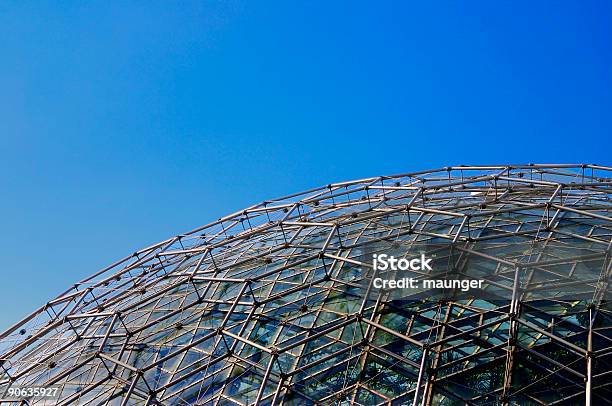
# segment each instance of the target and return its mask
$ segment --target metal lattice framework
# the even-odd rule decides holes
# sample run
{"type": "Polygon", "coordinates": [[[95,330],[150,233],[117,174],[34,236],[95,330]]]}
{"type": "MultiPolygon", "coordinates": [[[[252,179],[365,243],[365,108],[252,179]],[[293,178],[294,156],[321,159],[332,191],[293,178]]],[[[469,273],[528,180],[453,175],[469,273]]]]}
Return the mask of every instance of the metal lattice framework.
{"type": "Polygon", "coordinates": [[[612,318],[609,291],[612,231],[611,168],[593,165],[522,165],[510,166],[454,167],[333,184],[258,204],[199,228],[138,251],[78,283],[0,335],[0,394],[12,386],[59,386],[58,399],[32,399],[29,404],[130,405],[374,404],[471,405],[516,404],[612,404],[612,318]],[[388,242],[408,252],[413,243],[450,244],[459,254],[454,265],[461,272],[486,279],[488,288],[509,293],[506,299],[467,298],[454,300],[397,298],[371,287],[372,267],[362,256],[366,249],[388,242]]]}

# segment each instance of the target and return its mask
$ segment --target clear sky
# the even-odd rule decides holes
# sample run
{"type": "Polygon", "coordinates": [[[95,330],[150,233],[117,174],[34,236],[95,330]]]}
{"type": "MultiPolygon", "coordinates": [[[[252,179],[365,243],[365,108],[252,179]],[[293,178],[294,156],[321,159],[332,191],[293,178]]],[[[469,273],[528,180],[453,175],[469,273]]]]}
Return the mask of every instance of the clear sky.
{"type": "Polygon", "coordinates": [[[136,250],[262,200],[337,181],[457,164],[583,162],[610,165],[612,118],[612,3],[608,1],[556,1],[382,2],[169,2],[84,2],[2,1],[0,13],[0,329],[4,329],[81,278],[136,250]]]}

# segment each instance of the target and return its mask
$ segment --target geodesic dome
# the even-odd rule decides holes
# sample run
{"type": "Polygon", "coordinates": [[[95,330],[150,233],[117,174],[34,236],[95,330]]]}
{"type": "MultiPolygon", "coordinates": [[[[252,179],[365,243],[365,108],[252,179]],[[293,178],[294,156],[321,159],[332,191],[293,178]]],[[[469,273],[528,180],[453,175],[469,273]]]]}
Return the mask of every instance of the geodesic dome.
{"type": "Polygon", "coordinates": [[[609,297],[611,239],[612,235],[611,168],[594,165],[525,165],[519,166],[454,167],[338,183],[258,204],[209,224],[138,251],[78,283],[0,335],[0,395],[7,399],[9,388],[38,386],[58,388],[54,398],[30,397],[27,404],[130,405],[292,405],[319,404],[391,405],[612,404],[612,328],[609,297]],[[368,260],[370,253],[390,250],[404,256],[416,250],[438,251],[438,262],[447,264],[443,271],[486,280],[483,290],[466,295],[449,292],[416,295],[371,287],[375,272],[368,260]]]}

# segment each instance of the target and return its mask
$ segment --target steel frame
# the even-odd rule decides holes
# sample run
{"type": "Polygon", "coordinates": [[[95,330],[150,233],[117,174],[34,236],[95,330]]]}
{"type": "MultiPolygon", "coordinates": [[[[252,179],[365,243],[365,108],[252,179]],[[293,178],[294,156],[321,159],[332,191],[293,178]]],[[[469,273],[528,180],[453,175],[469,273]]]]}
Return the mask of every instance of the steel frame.
{"type": "Polygon", "coordinates": [[[56,385],[61,389],[59,399],[31,399],[28,404],[136,405],[371,404],[453,405],[516,404],[612,404],[612,310],[609,299],[612,237],[611,168],[597,165],[533,165],[461,166],[337,183],[255,205],[191,231],[142,249],[81,281],[0,334],[0,395],[11,386],[56,385]],[[459,253],[456,266],[466,276],[482,265],[488,288],[507,293],[507,299],[465,298],[453,300],[403,300],[372,288],[373,271],[362,255],[365,250],[384,242],[402,247],[433,241],[450,245],[459,253]],[[585,268],[598,270],[592,278],[580,278],[585,268]]]}

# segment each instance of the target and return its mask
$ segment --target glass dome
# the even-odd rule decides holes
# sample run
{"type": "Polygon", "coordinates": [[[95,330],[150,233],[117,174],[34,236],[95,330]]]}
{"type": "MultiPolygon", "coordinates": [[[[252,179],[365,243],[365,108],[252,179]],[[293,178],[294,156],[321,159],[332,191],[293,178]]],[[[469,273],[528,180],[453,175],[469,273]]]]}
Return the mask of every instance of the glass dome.
{"type": "Polygon", "coordinates": [[[10,400],[9,388],[57,388],[53,397],[29,396],[28,404],[129,405],[385,405],[608,404],[612,398],[612,328],[609,297],[611,239],[612,235],[611,168],[592,165],[503,165],[480,167],[460,166],[338,183],[263,202],[196,229],[138,251],[79,282],[0,335],[0,396],[10,400]],[[384,252],[404,257],[419,253],[433,257],[434,269],[413,271],[416,279],[457,276],[485,281],[480,289],[463,292],[459,289],[409,291],[376,288],[371,255],[384,252]]]}

